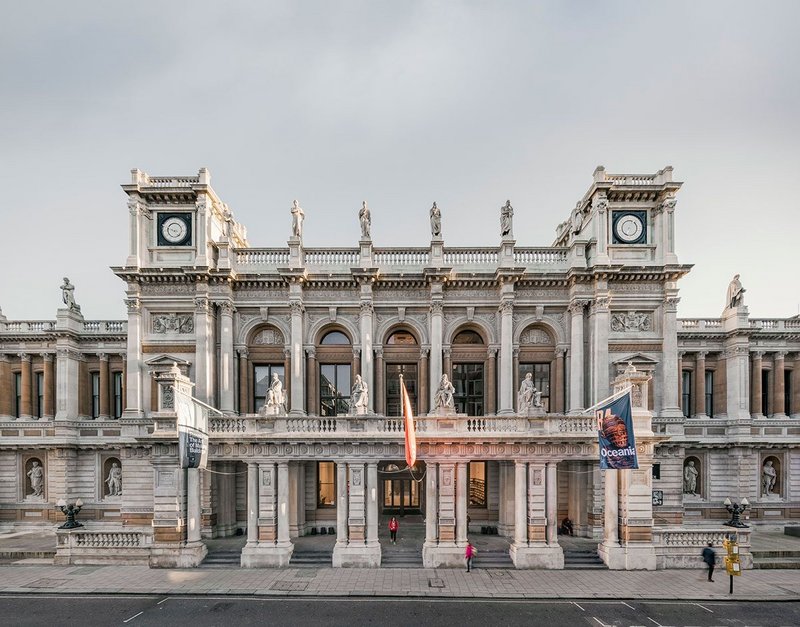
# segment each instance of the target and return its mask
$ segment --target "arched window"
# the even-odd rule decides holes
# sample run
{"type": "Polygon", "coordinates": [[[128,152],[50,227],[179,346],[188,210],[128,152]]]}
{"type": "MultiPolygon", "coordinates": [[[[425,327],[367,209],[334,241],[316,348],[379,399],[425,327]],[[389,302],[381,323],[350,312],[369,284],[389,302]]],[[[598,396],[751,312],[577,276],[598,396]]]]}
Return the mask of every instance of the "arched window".
{"type": "Polygon", "coordinates": [[[331,331],[324,336],[321,341],[321,345],[348,345],[351,343],[348,337],[343,333],[339,331],[331,331]]]}
{"type": "Polygon", "coordinates": [[[413,334],[404,330],[394,331],[387,341],[387,345],[417,345],[417,341],[413,334]]]}
{"type": "Polygon", "coordinates": [[[484,343],[483,338],[477,332],[470,330],[465,330],[458,333],[454,338],[452,342],[454,344],[462,344],[483,345],[484,343]]]}

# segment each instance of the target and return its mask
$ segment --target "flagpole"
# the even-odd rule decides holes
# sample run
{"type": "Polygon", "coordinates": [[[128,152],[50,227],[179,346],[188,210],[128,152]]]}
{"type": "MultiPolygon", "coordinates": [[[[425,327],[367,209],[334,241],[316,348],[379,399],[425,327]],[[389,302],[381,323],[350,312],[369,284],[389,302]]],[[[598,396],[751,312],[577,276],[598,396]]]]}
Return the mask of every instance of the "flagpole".
{"type": "Polygon", "coordinates": [[[607,402],[623,396],[627,393],[631,391],[633,386],[631,385],[619,391],[596,403],[590,407],[583,410],[579,413],[588,413],[607,402]]]}
{"type": "Polygon", "coordinates": [[[175,392],[179,394],[183,394],[187,396],[193,401],[207,409],[214,412],[222,417],[224,415],[222,411],[207,404],[193,396],[177,389],[177,387],[173,385],[172,387],[175,392]]]}

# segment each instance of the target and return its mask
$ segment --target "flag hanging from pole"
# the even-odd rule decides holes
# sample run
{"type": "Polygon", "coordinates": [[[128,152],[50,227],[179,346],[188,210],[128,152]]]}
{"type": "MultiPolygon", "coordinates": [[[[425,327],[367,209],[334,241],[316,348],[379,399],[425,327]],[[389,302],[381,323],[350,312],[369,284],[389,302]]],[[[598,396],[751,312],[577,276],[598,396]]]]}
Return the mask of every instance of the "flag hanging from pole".
{"type": "Polygon", "coordinates": [[[416,440],[414,420],[411,403],[401,374],[400,381],[404,423],[405,439],[405,456],[408,467],[412,469],[416,461],[416,440]]]}
{"type": "Polygon", "coordinates": [[[595,415],[597,423],[600,459],[600,466],[601,470],[614,469],[638,469],[638,463],[632,418],[630,389],[624,395],[606,402],[595,409],[595,415]]]}
{"type": "Polygon", "coordinates": [[[179,440],[179,455],[182,468],[206,468],[208,449],[208,412],[213,409],[191,396],[175,388],[175,408],[177,416],[177,424],[179,440]]]}

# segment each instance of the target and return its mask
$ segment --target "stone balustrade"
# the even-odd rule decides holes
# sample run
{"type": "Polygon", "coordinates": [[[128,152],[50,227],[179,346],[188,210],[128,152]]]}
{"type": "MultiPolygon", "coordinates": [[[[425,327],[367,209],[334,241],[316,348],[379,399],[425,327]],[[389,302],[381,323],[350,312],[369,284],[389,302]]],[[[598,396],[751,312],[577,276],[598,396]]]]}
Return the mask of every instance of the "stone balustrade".
{"type": "Polygon", "coordinates": [[[568,260],[568,250],[565,248],[514,248],[514,259],[515,263],[527,266],[546,265],[555,265],[566,264],[568,260]]]}
{"type": "Polygon", "coordinates": [[[379,267],[401,267],[416,266],[425,267],[429,265],[429,248],[381,248],[374,250],[374,258],[375,264],[379,267]]]}
{"type": "Polygon", "coordinates": [[[691,318],[687,319],[678,319],[678,325],[681,331],[722,330],[722,323],[721,319],[710,319],[691,318]]]}
{"type": "Polygon", "coordinates": [[[79,565],[112,563],[121,565],[148,564],[152,545],[152,534],[147,530],[107,530],[82,528],[70,530],[57,529],[57,548],[54,560],[54,565],[79,565]]]}
{"type": "Polygon", "coordinates": [[[710,541],[717,554],[717,565],[722,566],[725,551],[722,547],[723,539],[733,533],[739,545],[740,564],[742,569],[751,569],[753,562],[750,547],[751,530],[720,526],[711,528],[692,528],[688,527],[670,528],[653,528],[653,542],[657,558],[657,568],[701,569],[703,565],[701,553],[710,541]]]}
{"type": "Polygon", "coordinates": [[[343,266],[348,268],[358,266],[360,262],[359,249],[332,248],[320,249],[313,249],[307,248],[303,250],[305,259],[305,266],[343,266]]]}
{"type": "Polygon", "coordinates": [[[751,328],[773,331],[779,331],[800,329],[800,318],[792,318],[788,319],[750,319],[749,324],[751,328]]]}

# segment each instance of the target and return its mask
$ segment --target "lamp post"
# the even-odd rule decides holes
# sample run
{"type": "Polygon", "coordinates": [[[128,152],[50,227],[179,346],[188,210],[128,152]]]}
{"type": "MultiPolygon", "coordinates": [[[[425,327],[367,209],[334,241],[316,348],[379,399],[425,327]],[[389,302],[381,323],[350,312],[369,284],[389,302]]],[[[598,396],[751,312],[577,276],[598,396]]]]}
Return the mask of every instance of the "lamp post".
{"type": "Polygon", "coordinates": [[[80,527],[84,526],[75,520],[76,516],[81,510],[83,503],[81,499],[77,499],[74,503],[68,503],[63,499],[59,499],[56,504],[65,515],[66,517],[66,522],[57,528],[62,529],[71,529],[80,527]]]}
{"type": "Polygon", "coordinates": [[[723,525],[738,528],[748,528],[749,526],[743,523],[740,518],[741,514],[746,510],[749,505],[748,499],[744,498],[741,500],[740,504],[734,503],[727,497],[724,502],[725,507],[731,514],[731,519],[723,525]]]}

